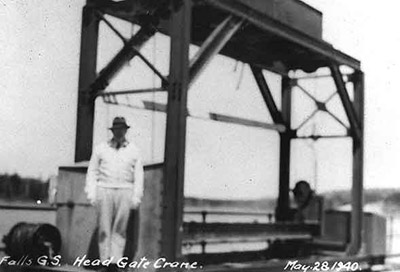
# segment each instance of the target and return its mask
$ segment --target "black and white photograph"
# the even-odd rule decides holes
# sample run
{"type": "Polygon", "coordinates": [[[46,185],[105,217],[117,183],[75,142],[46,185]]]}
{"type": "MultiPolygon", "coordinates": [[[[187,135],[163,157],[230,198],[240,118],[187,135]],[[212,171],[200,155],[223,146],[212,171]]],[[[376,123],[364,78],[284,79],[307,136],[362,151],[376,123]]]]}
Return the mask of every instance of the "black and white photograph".
{"type": "Polygon", "coordinates": [[[61,272],[202,271],[206,272],[323,271],[400,271],[400,184],[398,170],[400,159],[400,84],[400,31],[399,2],[395,0],[374,1],[370,0],[0,0],[0,272],[61,272]]]}

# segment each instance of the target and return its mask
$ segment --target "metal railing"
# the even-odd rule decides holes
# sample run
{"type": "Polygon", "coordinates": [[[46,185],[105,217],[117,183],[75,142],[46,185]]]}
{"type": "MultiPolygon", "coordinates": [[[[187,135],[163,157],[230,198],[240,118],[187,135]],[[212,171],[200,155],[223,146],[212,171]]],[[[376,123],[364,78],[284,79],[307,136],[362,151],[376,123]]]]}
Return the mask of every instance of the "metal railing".
{"type": "MultiPolygon", "coordinates": [[[[218,211],[198,210],[186,210],[185,209],[184,214],[198,214],[202,216],[202,221],[203,223],[207,223],[207,215],[222,215],[243,216],[247,216],[252,217],[250,216],[258,217],[265,216],[265,217],[269,223],[275,222],[275,214],[273,213],[257,212],[237,211],[218,211]]],[[[255,217],[254,220],[258,220],[255,217]]]]}
{"type": "Polygon", "coordinates": [[[201,247],[201,254],[205,254],[207,245],[225,245],[229,248],[229,245],[249,243],[247,244],[256,244],[265,243],[266,248],[275,241],[296,240],[311,240],[313,233],[316,233],[318,226],[314,224],[301,224],[290,222],[276,222],[274,213],[260,212],[203,210],[185,210],[184,215],[201,215],[201,221],[184,220],[184,226],[183,247],[190,247],[196,245],[201,247]],[[219,218],[209,218],[212,216],[222,216],[219,218]],[[258,222],[264,217],[263,223],[258,222]],[[237,216],[236,220],[231,220],[233,215],[233,219],[237,216]],[[246,222],[242,222],[244,217],[246,222]]]}

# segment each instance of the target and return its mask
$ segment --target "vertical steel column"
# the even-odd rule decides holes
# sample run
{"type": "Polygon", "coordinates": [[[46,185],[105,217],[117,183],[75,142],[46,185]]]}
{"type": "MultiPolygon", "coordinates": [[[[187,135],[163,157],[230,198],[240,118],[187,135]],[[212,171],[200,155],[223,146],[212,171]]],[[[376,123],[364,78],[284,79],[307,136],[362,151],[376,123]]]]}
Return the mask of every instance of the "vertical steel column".
{"type": "Polygon", "coordinates": [[[279,183],[279,190],[278,203],[276,211],[276,221],[284,221],[288,219],[290,206],[289,200],[290,188],[290,166],[291,144],[292,133],[291,126],[291,103],[292,97],[291,93],[292,89],[292,82],[290,78],[284,75],[282,78],[282,109],[281,109],[283,121],[287,127],[286,131],[280,134],[280,150],[279,183]]]}
{"type": "Polygon", "coordinates": [[[99,20],[93,7],[86,6],[83,8],[82,21],[81,41],[79,74],[78,97],[77,122],[76,132],[75,155],[75,160],[76,162],[90,159],[92,149],[95,100],[91,95],[89,86],[96,78],[97,49],[98,45],[98,38],[99,20]]]}
{"type": "Polygon", "coordinates": [[[185,152],[186,128],[187,94],[189,79],[189,52],[191,21],[191,0],[184,0],[180,10],[171,15],[170,30],[171,42],[169,83],[168,92],[167,121],[165,147],[164,173],[162,201],[163,209],[161,219],[161,256],[165,256],[169,261],[178,259],[181,255],[182,221],[184,190],[185,152]]]}
{"type": "Polygon", "coordinates": [[[363,234],[363,183],[363,168],[364,130],[364,74],[360,71],[356,71],[351,78],[354,85],[354,101],[353,103],[355,111],[359,121],[360,129],[360,137],[358,140],[353,137],[353,170],[352,193],[351,231],[351,242],[347,253],[352,255],[357,254],[361,247],[363,234]]]}

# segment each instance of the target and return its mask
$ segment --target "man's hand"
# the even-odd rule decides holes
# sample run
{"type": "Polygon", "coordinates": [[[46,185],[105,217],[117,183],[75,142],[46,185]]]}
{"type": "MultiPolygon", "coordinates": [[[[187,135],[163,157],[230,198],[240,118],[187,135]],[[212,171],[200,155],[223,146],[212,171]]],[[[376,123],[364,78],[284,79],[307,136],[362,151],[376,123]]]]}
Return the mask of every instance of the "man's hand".
{"type": "Polygon", "coordinates": [[[94,185],[93,187],[87,187],[86,186],[85,191],[87,195],[87,199],[89,200],[90,204],[94,206],[96,202],[96,194],[97,189],[94,185]]]}
{"type": "Polygon", "coordinates": [[[89,200],[90,204],[93,206],[95,206],[96,202],[96,198],[92,198],[90,199],[89,200]]]}
{"type": "Polygon", "coordinates": [[[132,196],[131,201],[131,207],[132,209],[136,209],[138,208],[141,201],[140,198],[136,197],[137,196],[132,196]]]}

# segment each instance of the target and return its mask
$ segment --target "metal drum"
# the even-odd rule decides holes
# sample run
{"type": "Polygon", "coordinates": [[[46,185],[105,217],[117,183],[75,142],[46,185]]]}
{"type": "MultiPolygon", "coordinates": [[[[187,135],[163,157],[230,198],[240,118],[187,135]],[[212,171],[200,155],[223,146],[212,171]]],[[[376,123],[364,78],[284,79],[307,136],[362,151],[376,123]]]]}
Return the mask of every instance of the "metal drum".
{"type": "Polygon", "coordinates": [[[51,258],[58,253],[61,247],[61,236],[59,230],[55,226],[48,224],[39,224],[20,222],[12,227],[9,233],[2,238],[5,245],[5,252],[12,258],[19,258],[25,256],[30,256],[32,259],[40,256],[46,256],[51,258]]]}

